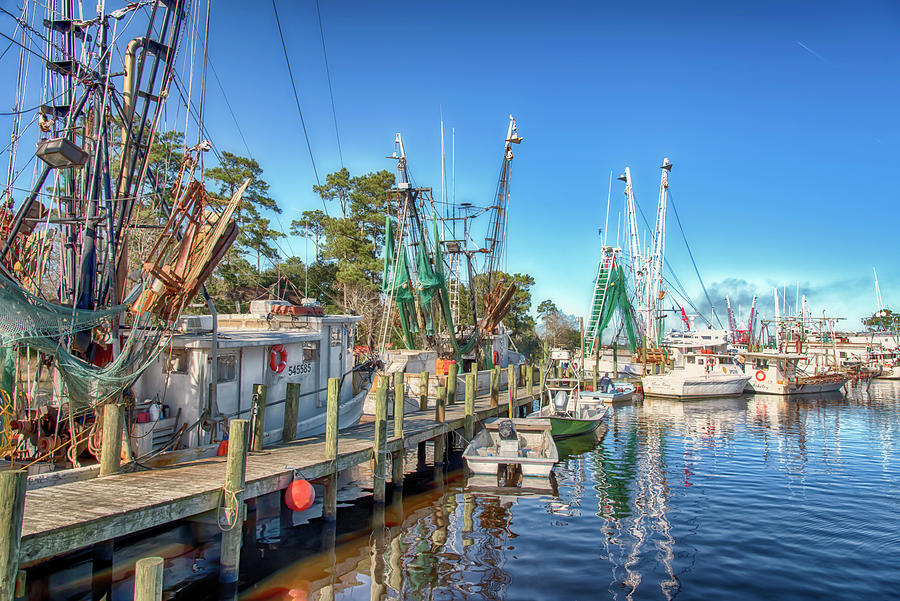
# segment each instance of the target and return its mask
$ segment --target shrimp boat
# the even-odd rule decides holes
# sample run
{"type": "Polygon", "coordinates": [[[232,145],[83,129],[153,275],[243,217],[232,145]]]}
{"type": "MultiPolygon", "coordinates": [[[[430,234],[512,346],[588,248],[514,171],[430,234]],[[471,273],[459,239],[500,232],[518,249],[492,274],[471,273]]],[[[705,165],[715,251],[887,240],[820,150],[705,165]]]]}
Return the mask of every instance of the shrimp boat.
{"type": "Polygon", "coordinates": [[[834,371],[809,375],[800,367],[800,363],[808,363],[808,358],[804,355],[793,353],[781,353],[773,351],[745,352],[737,358],[737,364],[742,366],[745,375],[749,376],[747,387],[750,392],[785,395],[834,392],[839,390],[847,383],[847,378],[844,374],[834,371]]]}
{"type": "Polygon", "coordinates": [[[485,426],[466,448],[463,454],[466,464],[474,475],[496,475],[501,465],[520,467],[523,477],[549,477],[553,467],[558,461],[558,452],[551,433],[552,426],[549,420],[539,419],[517,419],[501,418],[485,422],[485,426]]]}
{"type": "Polygon", "coordinates": [[[673,356],[673,368],[665,373],[645,376],[642,379],[643,393],[645,397],[664,397],[682,399],[691,399],[736,396],[741,395],[750,377],[745,375],[742,367],[736,363],[734,356],[723,352],[715,352],[711,349],[690,350],[686,349],[675,349],[673,356]]]}

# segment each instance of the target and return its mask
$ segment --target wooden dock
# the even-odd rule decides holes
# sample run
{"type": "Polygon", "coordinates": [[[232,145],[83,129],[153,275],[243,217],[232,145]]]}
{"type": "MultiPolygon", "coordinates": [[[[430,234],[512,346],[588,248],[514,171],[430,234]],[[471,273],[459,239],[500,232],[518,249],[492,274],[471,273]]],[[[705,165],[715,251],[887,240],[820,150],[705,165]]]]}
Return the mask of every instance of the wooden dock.
{"type": "MultiPolygon", "coordinates": [[[[79,550],[123,536],[217,510],[223,505],[223,484],[226,480],[226,457],[211,457],[173,466],[59,484],[27,491],[18,560],[21,568],[55,556],[79,550]]],[[[352,466],[372,461],[377,423],[369,422],[339,431],[336,460],[328,459],[325,434],[250,452],[246,460],[246,483],[243,490],[244,500],[285,489],[294,479],[294,468],[309,480],[331,476],[352,466]]],[[[402,450],[410,450],[433,439],[443,447],[445,434],[466,429],[466,404],[477,421],[503,415],[535,401],[536,395],[513,386],[514,399],[508,403],[506,391],[496,391],[474,399],[474,412],[471,403],[444,404],[442,413],[431,408],[407,413],[403,416],[403,437],[394,436],[394,429],[388,419],[385,451],[395,458],[403,456],[402,450]]]]}

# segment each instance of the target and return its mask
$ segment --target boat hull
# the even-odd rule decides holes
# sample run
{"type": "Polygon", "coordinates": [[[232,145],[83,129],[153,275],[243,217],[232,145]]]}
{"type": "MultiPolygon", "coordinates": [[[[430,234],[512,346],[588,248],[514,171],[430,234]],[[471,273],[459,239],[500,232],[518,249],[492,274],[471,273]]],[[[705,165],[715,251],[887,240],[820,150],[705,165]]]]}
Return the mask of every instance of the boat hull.
{"type": "Polygon", "coordinates": [[[750,377],[743,376],[713,375],[686,377],[673,377],[671,371],[669,374],[646,376],[642,379],[643,392],[644,396],[683,399],[694,399],[736,396],[741,395],[750,377]]]}

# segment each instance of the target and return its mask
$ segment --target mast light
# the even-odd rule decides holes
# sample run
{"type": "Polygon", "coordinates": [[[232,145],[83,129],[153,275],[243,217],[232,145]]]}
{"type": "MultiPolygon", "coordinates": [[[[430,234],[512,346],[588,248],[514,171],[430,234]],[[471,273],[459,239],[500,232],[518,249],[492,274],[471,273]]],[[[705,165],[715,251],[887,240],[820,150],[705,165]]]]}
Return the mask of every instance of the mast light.
{"type": "Polygon", "coordinates": [[[84,165],[88,157],[88,153],[77,145],[65,138],[56,138],[42,141],[38,145],[36,156],[53,168],[63,168],[80,167],[84,165]]]}

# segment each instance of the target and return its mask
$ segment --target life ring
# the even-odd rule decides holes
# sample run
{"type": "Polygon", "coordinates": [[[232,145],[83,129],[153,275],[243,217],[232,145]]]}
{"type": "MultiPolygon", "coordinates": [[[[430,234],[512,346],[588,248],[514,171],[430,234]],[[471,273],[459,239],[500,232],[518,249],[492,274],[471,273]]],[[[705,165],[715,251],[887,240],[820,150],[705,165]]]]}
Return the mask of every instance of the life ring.
{"type": "Polygon", "coordinates": [[[269,360],[269,364],[272,371],[276,373],[280,373],[283,372],[287,365],[287,353],[283,345],[278,344],[272,347],[270,351],[269,360]]]}
{"type": "Polygon", "coordinates": [[[499,353],[496,349],[495,351],[494,349],[492,359],[493,357],[493,365],[495,366],[499,365],[500,359],[499,353]]]}
{"type": "Polygon", "coordinates": [[[708,365],[713,366],[717,365],[716,364],[716,358],[714,357],[708,357],[707,361],[708,365]]]}
{"type": "Polygon", "coordinates": [[[761,370],[757,370],[755,374],[755,379],[760,382],[764,381],[766,379],[766,375],[764,371],[761,370]]]}

